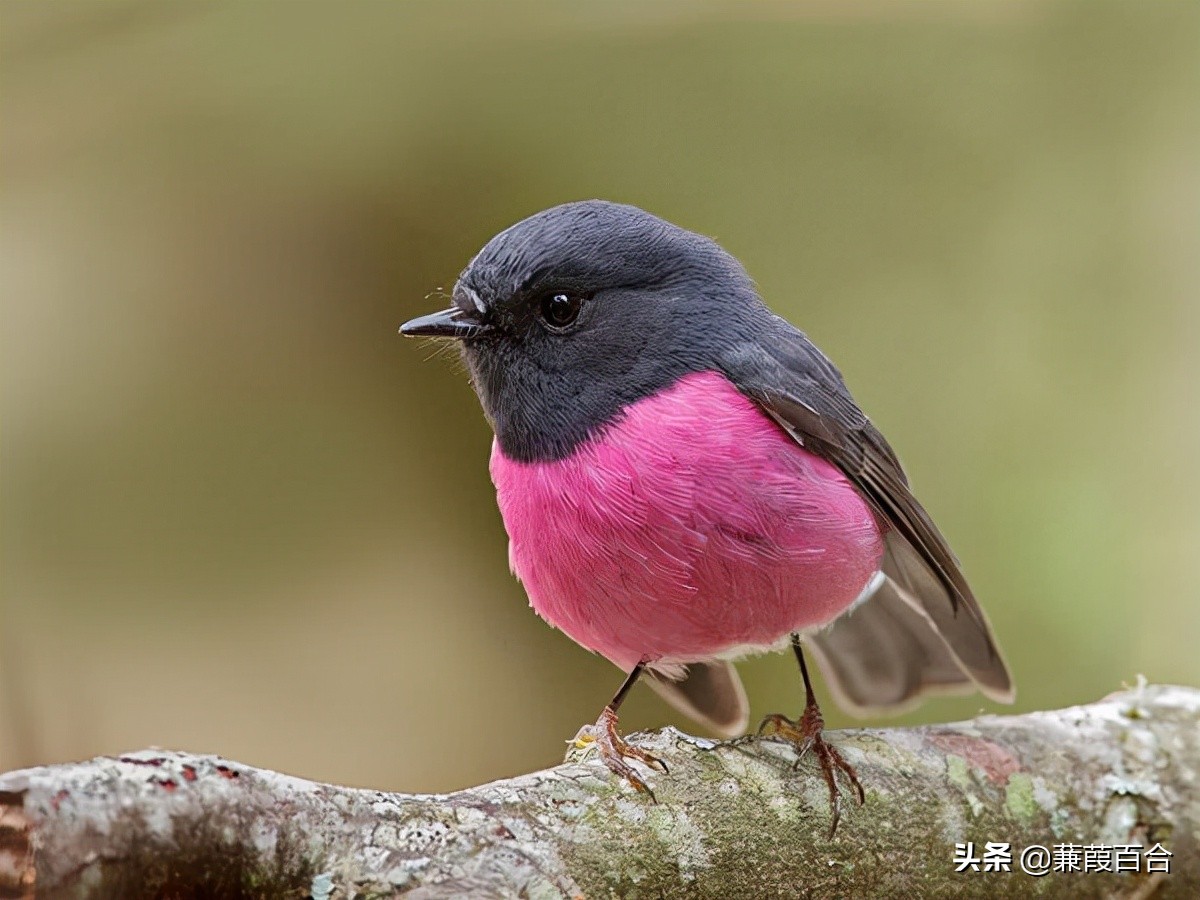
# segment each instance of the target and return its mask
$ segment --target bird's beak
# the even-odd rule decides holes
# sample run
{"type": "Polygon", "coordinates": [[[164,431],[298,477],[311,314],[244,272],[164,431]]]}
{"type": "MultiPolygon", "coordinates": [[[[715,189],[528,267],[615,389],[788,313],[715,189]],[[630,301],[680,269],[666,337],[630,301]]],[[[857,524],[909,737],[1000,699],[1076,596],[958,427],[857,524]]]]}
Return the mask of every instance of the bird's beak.
{"type": "Polygon", "coordinates": [[[478,336],[490,330],[490,326],[472,317],[458,307],[451,308],[414,319],[403,324],[400,329],[400,334],[407,336],[417,336],[462,339],[478,336]]]}

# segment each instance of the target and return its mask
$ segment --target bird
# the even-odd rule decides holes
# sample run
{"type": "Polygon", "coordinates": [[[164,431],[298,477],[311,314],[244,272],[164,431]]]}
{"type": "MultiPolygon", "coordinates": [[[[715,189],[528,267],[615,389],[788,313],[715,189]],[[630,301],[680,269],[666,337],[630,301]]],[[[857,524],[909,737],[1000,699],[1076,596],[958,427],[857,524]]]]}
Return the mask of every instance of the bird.
{"type": "Polygon", "coordinates": [[[758,731],[814,754],[830,795],[832,836],[839,821],[843,781],[860,805],[866,796],[856,770],[826,737],[804,651],[814,656],[838,705],[855,715],[905,710],[928,694],[981,692],[993,701],[1013,702],[1014,685],[993,633],[948,543],[914,494],[896,453],[853,398],[839,370],[802,331],[771,311],[742,265],[711,238],[682,228],[632,205],[587,199],[551,207],[507,227],[482,246],[454,283],[450,308],[404,323],[402,335],[455,340],[494,436],[489,467],[509,544],[509,563],[538,615],[581,646],[613,662],[627,676],[594,724],[581,727],[574,745],[595,749],[611,771],[654,796],[634,762],[665,772],[662,761],[621,737],[617,711],[642,676],[672,705],[722,738],[740,734],[748,727],[748,700],[733,663],[748,654],[792,648],[806,693],[801,716],[767,715],[758,731]]]}

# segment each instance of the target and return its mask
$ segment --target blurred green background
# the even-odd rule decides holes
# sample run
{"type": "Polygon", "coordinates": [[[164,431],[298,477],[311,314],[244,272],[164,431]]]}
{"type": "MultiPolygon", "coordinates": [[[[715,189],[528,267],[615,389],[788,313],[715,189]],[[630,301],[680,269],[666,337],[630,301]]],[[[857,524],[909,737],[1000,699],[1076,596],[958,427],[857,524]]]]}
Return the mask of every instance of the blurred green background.
{"type": "MultiPolygon", "coordinates": [[[[0,9],[0,132],[3,142],[3,600],[0,639],[0,760],[4,768],[158,745],[214,752],[313,778],[396,789],[441,790],[554,763],[579,725],[594,718],[621,676],[536,619],[507,569],[506,542],[485,467],[491,435],[462,373],[396,333],[496,230],[547,205],[590,196],[632,202],[719,240],[746,263],[769,303],[815,337],[900,452],[919,491],[961,556],[1016,672],[1020,710],[1090,701],[1135,678],[1199,683],[1200,394],[1200,3],[870,2],[596,4],[5,2],[0,9]]],[[[795,662],[783,654],[743,664],[755,714],[800,708],[795,662]]],[[[658,725],[675,717],[643,688],[626,707],[629,727],[658,725]]],[[[907,722],[970,716],[986,705],[978,698],[925,704],[907,722]]]]}

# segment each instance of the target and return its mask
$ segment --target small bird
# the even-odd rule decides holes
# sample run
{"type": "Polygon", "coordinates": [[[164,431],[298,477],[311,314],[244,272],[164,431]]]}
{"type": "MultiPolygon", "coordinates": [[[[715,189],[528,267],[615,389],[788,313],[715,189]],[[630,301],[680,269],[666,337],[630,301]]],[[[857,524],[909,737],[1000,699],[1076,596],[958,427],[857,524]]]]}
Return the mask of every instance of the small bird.
{"type": "Polygon", "coordinates": [[[407,322],[402,335],[456,339],[494,435],[490,470],[508,537],[510,565],[540,617],[628,674],[596,722],[579,730],[577,746],[594,745],[609,768],[641,790],[650,791],[629,760],[666,770],[658,759],[625,741],[617,731],[619,705],[642,674],[676,708],[725,737],[745,731],[749,706],[732,660],[791,644],[803,678],[806,705],[798,720],[771,714],[758,729],[815,754],[830,794],[833,834],[840,814],[839,772],[862,804],[865,797],[855,769],[822,735],[823,719],[812,688],[803,648],[811,649],[840,705],[855,713],[897,710],[928,694],[981,692],[997,701],[1012,702],[1013,684],[985,617],[945,539],[914,495],[894,451],[855,402],[836,367],[802,332],[769,310],[742,266],[718,244],[632,206],[596,200],[563,204],[532,215],[494,236],[468,264],[452,290],[452,308],[407,322]]]}

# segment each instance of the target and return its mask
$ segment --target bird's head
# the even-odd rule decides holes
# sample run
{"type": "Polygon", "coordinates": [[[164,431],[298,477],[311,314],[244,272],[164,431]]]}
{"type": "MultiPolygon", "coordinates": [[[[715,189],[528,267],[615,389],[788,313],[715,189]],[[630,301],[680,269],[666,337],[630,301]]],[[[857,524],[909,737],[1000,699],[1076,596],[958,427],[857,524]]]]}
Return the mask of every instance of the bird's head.
{"type": "Polygon", "coordinates": [[[453,307],[404,324],[402,334],[459,339],[476,390],[506,455],[517,460],[544,460],[564,457],[628,405],[693,372],[713,368],[721,350],[749,334],[767,313],[742,266],[711,239],[680,228],[635,207],[603,201],[585,201],[556,206],[521,221],[493,237],[464,269],[453,289],[453,307]]]}

